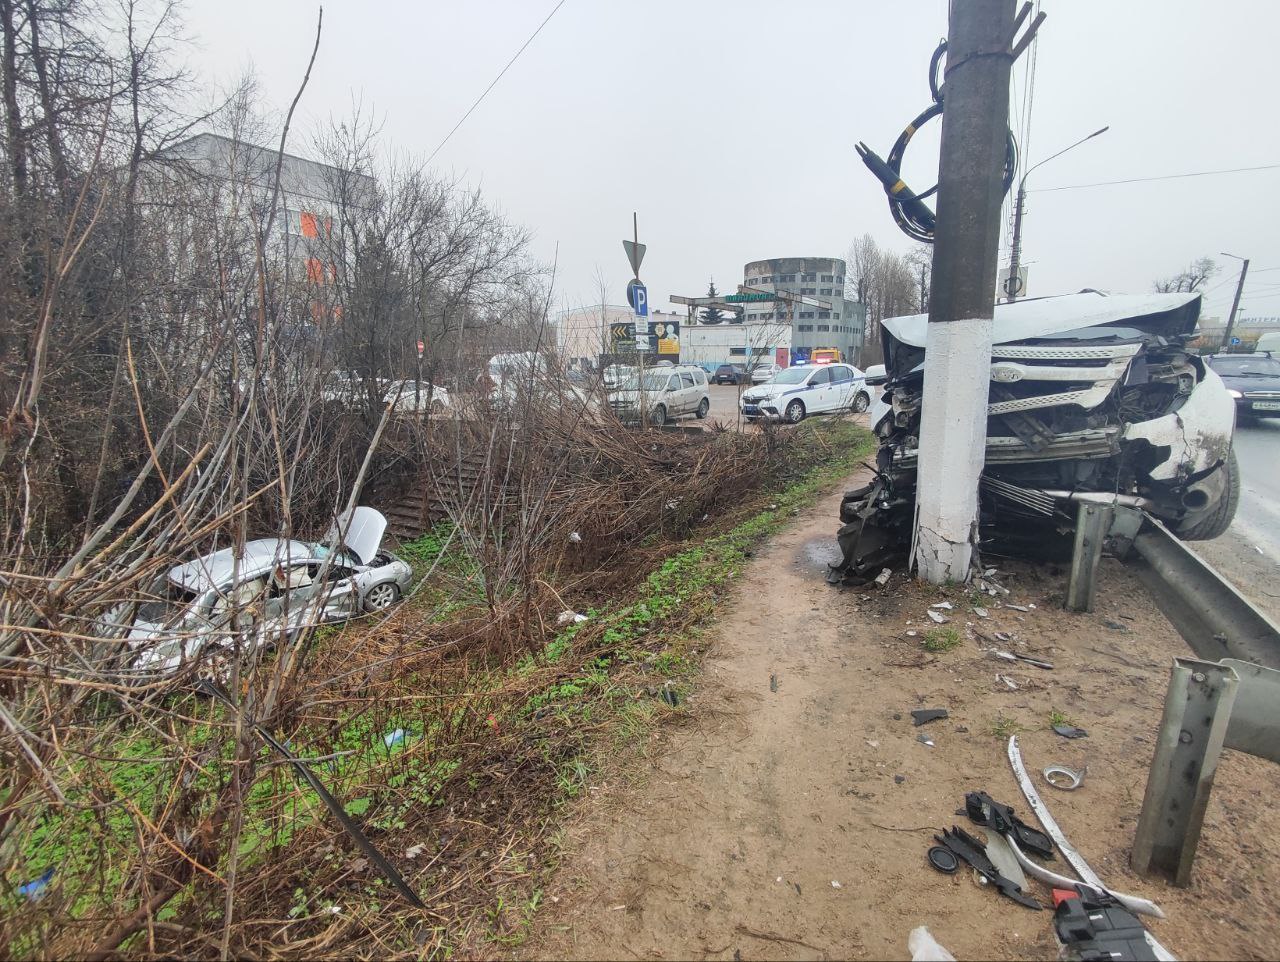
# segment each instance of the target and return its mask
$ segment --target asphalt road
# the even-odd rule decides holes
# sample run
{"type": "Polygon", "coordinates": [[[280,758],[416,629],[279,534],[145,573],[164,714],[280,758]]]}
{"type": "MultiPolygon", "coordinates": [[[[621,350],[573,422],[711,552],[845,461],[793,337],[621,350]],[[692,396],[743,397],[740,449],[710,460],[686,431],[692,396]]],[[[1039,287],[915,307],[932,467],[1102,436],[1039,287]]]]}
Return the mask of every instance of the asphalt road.
{"type": "Polygon", "coordinates": [[[1280,622],[1280,419],[1244,423],[1237,426],[1234,447],[1241,473],[1241,493],[1237,513],[1229,531],[1214,541],[1192,543],[1193,547],[1241,590],[1275,619],[1280,622]]]}

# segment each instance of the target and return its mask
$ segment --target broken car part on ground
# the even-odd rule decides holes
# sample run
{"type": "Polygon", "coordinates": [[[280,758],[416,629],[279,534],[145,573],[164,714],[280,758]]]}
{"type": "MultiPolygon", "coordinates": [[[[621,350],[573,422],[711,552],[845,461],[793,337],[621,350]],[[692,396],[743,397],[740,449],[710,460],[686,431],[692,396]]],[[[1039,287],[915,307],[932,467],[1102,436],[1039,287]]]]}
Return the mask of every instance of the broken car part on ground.
{"type": "MultiPolygon", "coordinates": [[[[1144,508],[1186,539],[1209,539],[1222,533],[1234,517],[1240,481],[1231,448],[1235,404],[1216,372],[1184,347],[1195,333],[1200,307],[1200,294],[1109,295],[1087,290],[1078,294],[998,305],[995,310],[985,467],[980,486],[979,543],[1011,551],[1043,550],[1046,532],[1068,532],[1075,526],[1075,502],[1097,500],[1144,508]]],[[[884,397],[871,408],[871,422],[880,442],[873,482],[846,495],[840,508],[842,559],[829,580],[858,584],[870,581],[887,564],[904,559],[911,544],[923,389],[927,366],[924,348],[928,318],[924,314],[886,319],[883,324],[887,380],[884,397]]]]}

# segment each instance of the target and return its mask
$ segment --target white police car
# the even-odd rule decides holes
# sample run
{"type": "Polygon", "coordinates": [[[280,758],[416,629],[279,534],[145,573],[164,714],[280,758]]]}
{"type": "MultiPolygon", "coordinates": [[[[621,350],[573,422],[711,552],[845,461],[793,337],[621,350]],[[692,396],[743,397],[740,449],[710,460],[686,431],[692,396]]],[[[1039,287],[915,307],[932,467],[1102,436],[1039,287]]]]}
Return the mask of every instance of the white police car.
{"type": "Polygon", "coordinates": [[[808,366],[798,366],[784,369],[766,383],[747,390],[741,395],[741,412],[747,420],[783,420],[796,424],[811,415],[865,411],[870,402],[871,396],[862,371],[849,364],[832,363],[808,366]]]}

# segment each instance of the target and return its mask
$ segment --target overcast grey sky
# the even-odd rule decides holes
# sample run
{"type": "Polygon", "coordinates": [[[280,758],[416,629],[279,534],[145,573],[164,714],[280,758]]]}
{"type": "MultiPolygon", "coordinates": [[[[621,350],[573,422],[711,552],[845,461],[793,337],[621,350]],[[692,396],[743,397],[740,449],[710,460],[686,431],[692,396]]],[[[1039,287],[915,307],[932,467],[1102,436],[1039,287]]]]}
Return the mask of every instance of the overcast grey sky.
{"type": "MultiPolygon", "coordinates": [[[[636,209],[648,252],[642,273],[654,305],[665,308],[668,294],[703,294],[711,274],[723,290],[741,281],[745,261],[776,256],[843,256],[853,238],[865,232],[900,250],[909,246],[890,218],[880,187],[852,150],[860,139],[883,155],[907,121],[928,104],[927,58],[946,29],[946,0],[855,0],[778,3],[759,0],[568,0],[433,163],[483,188],[491,202],[534,232],[536,255],[549,261],[559,243],[559,302],[573,306],[597,301],[596,268],[608,277],[611,301],[621,301],[629,272],[621,246],[636,209]]],[[[1280,163],[1280,128],[1274,121],[1274,43],[1280,12],[1275,0],[1043,0],[1027,165],[1108,123],[1111,131],[1035,172],[1030,189],[1280,163]]],[[[1209,285],[1205,315],[1226,314],[1239,262],[1216,256],[1224,250],[1254,259],[1243,314],[1280,314],[1280,170],[1030,194],[1023,236],[1033,296],[1096,288],[1138,292],[1205,253],[1224,266],[1209,285]]],[[[383,118],[386,138],[402,151],[426,157],[553,7],[556,0],[328,0],[320,56],[299,113],[301,131],[348,112],[355,97],[383,118]]],[[[295,90],[309,53],[316,12],[314,0],[189,0],[185,20],[196,41],[191,64],[204,80],[225,83],[252,67],[271,106],[283,110],[295,90]]],[[[932,184],[936,170],[936,130],[912,143],[906,174],[913,187],[932,184]]],[[[1014,113],[1020,116],[1027,84],[1025,55],[1015,71],[1014,113]]]]}

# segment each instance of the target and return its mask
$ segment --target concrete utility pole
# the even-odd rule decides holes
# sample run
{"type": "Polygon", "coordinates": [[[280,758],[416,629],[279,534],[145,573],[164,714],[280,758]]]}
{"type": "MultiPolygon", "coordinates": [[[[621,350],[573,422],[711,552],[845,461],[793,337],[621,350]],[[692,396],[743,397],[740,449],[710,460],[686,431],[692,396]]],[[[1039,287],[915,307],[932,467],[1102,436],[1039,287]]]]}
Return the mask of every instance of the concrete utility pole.
{"type": "Polygon", "coordinates": [[[1221,255],[1241,260],[1242,266],[1229,317],[1219,349],[1219,354],[1229,347],[1246,277],[1250,262],[1249,258],[1242,258],[1226,252],[1220,252],[1221,255]]]}
{"type": "Polygon", "coordinates": [[[952,4],[949,26],[935,242],[932,271],[917,484],[916,560],[922,577],[933,583],[967,580],[977,522],[978,483],[984,465],[994,302],[1006,148],[1015,0],[964,0],[952,4]]]}

